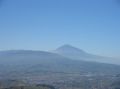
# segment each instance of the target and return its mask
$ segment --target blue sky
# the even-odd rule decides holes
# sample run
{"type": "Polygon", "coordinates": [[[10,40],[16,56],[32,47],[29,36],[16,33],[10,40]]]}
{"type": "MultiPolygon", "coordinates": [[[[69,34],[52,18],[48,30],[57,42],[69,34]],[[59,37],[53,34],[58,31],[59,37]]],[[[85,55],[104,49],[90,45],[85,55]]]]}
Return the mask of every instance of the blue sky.
{"type": "Polygon", "coordinates": [[[56,48],[64,44],[70,44],[91,53],[108,56],[119,57],[120,59],[120,4],[119,0],[3,0],[0,5],[0,50],[22,49],[43,50],[51,50],[56,48]]]}

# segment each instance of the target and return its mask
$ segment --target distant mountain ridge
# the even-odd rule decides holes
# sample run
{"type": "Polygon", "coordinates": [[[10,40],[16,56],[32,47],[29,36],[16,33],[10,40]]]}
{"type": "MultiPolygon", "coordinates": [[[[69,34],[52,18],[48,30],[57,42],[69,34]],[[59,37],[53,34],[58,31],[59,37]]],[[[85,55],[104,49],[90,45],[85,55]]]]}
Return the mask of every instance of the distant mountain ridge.
{"type": "Polygon", "coordinates": [[[120,60],[115,58],[101,56],[92,54],[86,52],[81,49],[74,47],[70,45],[64,45],[60,47],[53,51],[53,52],[61,55],[72,59],[75,60],[80,60],[89,61],[98,62],[105,63],[116,64],[120,64],[120,60]]]}
{"type": "MultiPolygon", "coordinates": [[[[18,76],[16,77],[22,76],[19,74],[25,75],[29,73],[32,77],[32,74],[46,73],[50,72],[55,73],[79,73],[77,74],[86,73],[105,74],[113,74],[120,73],[120,65],[116,65],[104,63],[100,63],[95,61],[91,61],[90,59],[87,61],[83,59],[81,59],[81,53],[83,56],[83,58],[92,56],[82,50],[66,45],[68,46],[65,46],[58,48],[56,53],[49,52],[43,51],[23,50],[14,50],[4,51],[0,51],[0,79],[3,78],[11,77],[12,74],[18,76]],[[60,52],[62,53],[66,53],[65,55],[61,55],[60,52]],[[80,59],[76,59],[77,57],[79,58],[80,56],[80,59]],[[77,55],[77,56],[75,59],[74,57],[77,55]],[[74,55],[74,56],[71,55],[75,54],[74,55]],[[85,56],[88,55],[87,57],[85,56]],[[66,55],[67,53],[67,57],[66,55]]],[[[99,57],[98,55],[97,57],[99,57]]]]}
{"type": "Polygon", "coordinates": [[[19,65],[20,64],[26,64],[24,63],[29,64],[38,64],[40,61],[41,63],[46,61],[47,59],[47,63],[49,61],[50,62],[54,62],[59,60],[60,61],[63,59],[69,59],[67,58],[55,53],[52,53],[44,51],[40,51],[26,50],[10,50],[8,51],[1,51],[0,54],[0,64],[13,64],[11,65],[15,64],[19,65]]]}
{"type": "Polygon", "coordinates": [[[70,45],[64,45],[51,52],[42,51],[26,50],[12,50],[4,51],[0,51],[0,59],[4,59],[5,60],[1,60],[0,64],[5,61],[8,61],[10,64],[14,59],[16,60],[15,56],[16,58],[17,56],[17,60],[19,56],[19,59],[22,59],[20,60],[15,61],[17,62],[24,61],[26,60],[21,60],[23,59],[26,57],[30,59],[34,57],[36,58],[34,59],[38,59],[39,57],[42,58],[42,57],[47,58],[47,56],[52,56],[54,60],[57,57],[63,57],[65,59],[79,60],[93,62],[107,63],[112,64],[116,64],[120,65],[120,60],[115,58],[107,57],[105,57],[101,56],[88,53],[83,50],[70,45]],[[8,60],[9,56],[11,58],[13,55],[13,59],[12,60],[8,60]],[[23,56],[24,58],[22,58],[23,56]]]}

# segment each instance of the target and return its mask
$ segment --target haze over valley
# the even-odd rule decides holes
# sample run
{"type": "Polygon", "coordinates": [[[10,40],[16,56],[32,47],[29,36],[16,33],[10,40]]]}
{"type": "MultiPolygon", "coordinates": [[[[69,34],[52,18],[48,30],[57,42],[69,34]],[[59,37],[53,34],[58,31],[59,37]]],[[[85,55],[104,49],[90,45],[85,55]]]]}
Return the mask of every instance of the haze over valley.
{"type": "MultiPolygon", "coordinates": [[[[42,51],[26,50],[15,50],[1,51],[0,54],[0,78],[1,82],[4,81],[8,82],[24,81],[26,85],[27,84],[44,84],[53,86],[57,89],[64,89],[72,87],[75,89],[83,88],[88,89],[89,86],[91,89],[96,86],[100,88],[101,81],[104,81],[106,85],[102,85],[105,86],[101,89],[105,89],[105,87],[109,87],[114,81],[112,81],[116,79],[116,76],[120,74],[120,67],[119,62],[117,63],[116,61],[112,61],[111,62],[112,58],[99,56],[91,54],[89,54],[82,50],[77,48],[70,45],[64,45],[51,52],[42,51]],[[88,86],[84,86],[84,85],[86,82],[84,81],[90,82],[88,86]],[[99,82],[98,84],[93,84],[96,80],[96,83],[99,82]],[[110,81],[106,81],[106,77],[108,80],[110,81]]],[[[7,86],[6,84],[2,87],[8,86],[8,87],[12,86],[10,82],[7,86]]],[[[18,83],[19,86],[19,82],[18,83]]]]}

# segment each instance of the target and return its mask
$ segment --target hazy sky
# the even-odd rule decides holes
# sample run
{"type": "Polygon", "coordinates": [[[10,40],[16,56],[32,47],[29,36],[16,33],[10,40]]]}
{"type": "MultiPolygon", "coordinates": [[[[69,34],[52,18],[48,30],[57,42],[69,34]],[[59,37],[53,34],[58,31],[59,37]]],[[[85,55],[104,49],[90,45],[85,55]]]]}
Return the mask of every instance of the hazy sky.
{"type": "Polygon", "coordinates": [[[82,49],[88,52],[96,54],[109,56],[120,57],[120,1],[118,0],[3,0],[0,5],[0,50],[21,49],[43,50],[51,50],[56,48],[64,44],[70,44],[77,47],[82,49]]]}

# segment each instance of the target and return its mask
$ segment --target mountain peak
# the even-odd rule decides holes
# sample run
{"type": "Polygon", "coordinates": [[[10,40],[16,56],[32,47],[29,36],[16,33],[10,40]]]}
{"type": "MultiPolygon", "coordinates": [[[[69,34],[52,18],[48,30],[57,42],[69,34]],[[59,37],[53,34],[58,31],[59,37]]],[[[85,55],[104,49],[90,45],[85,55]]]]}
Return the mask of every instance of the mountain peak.
{"type": "Polygon", "coordinates": [[[56,49],[55,51],[60,52],[74,52],[74,53],[78,52],[85,53],[84,51],[71,45],[67,44],[64,45],[56,49]]]}
{"type": "Polygon", "coordinates": [[[60,47],[58,48],[76,48],[71,45],[67,44],[66,44],[64,45],[63,45],[60,47]]]}

